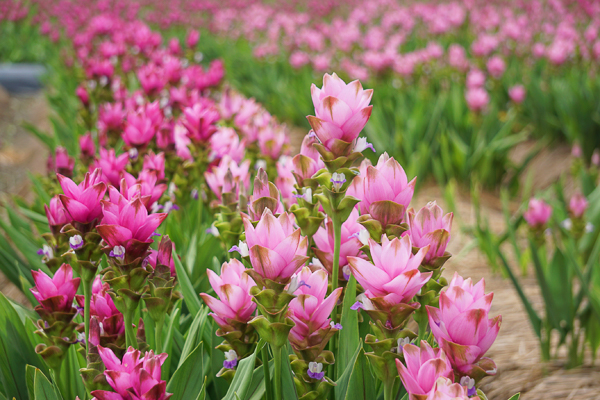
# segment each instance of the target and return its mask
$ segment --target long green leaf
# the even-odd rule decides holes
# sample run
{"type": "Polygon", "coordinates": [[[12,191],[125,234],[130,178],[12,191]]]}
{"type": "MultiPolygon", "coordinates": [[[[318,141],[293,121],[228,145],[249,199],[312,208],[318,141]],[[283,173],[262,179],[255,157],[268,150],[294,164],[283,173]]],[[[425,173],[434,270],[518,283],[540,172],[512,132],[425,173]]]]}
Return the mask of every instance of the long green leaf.
{"type": "Polygon", "coordinates": [[[177,278],[181,287],[183,294],[185,303],[188,309],[192,315],[197,315],[202,306],[199,295],[200,294],[196,293],[190,280],[186,269],[185,269],[175,251],[173,257],[177,274],[177,278]]]}
{"type": "Polygon", "coordinates": [[[49,381],[43,373],[37,368],[35,372],[34,383],[34,390],[35,400],[61,400],[63,399],[57,387],[49,381]]]}
{"type": "Polygon", "coordinates": [[[204,385],[203,380],[198,378],[205,376],[204,365],[203,360],[204,356],[202,343],[200,343],[189,355],[172,376],[167,386],[167,392],[173,393],[172,400],[180,400],[195,399],[200,393],[204,385]]]}
{"type": "MultiPolygon", "coordinates": [[[[358,323],[358,312],[350,309],[356,300],[356,279],[352,275],[346,287],[342,309],[341,324],[343,329],[339,333],[339,348],[336,361],[337,365],[342,367],[347,366],[355,351],[360,343],[358,323]]],[[[338,369],[338,374],[342,373],[340,369],[338,369]]]]}
{"type": "Polygon", "coordinates": [[[334,390],[335,392],[335,400],[345,400],[351,376],[357,359],[362,350],[362,342],[357,347],[352,357],[346,365],[343,373],[338,379],[334,390]]]}
{"type": "Polygon", "coordinates": [[[345,398],[347,400],[369,400],[373,398],[373,393],[376,393],[375,383],[375,379],[372,374],[368,364],[367,357],[365,356],[364,349],[361,349],[353,368],[348,387],[347,394],[345,398]]]}
{"type": "Polygon", "coordinates": [[[190,328],[187,332],[187,338],[184,345],[178,367],[179,368],[195,346],[201,341],[204,328],[209,309],[203,306],[197,314],[194,319],[190,328]]]}
{"type": "Polygon", "coordinates": [[[238,398],[245,399],[252,380],[257,353],[260,352],[265,344],[264,340],[261,339],[257,346],[255,351],[248,357],[242,360],[238,364],[233,381],[223,400],[235,400],[238,398]]]}

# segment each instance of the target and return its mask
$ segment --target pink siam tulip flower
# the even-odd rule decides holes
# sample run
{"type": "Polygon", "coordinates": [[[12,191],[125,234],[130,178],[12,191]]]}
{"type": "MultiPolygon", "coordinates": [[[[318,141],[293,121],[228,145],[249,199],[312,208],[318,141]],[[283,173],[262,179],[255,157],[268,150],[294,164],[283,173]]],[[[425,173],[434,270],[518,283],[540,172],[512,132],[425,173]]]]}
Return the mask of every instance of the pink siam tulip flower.
{"type": "Polygon", "coordinates": [[[583,156],[583,152],[581,146],[578,144],[580,143],[575,142],[572,147],[571,151],[571,155],[575,158],[580,158],[583,156]]]}
{"type": "Polygon", "coordinates": [[[61,175],[57,174],[58,179],[64,194],[59,195],[61,201],[63,206],[69,215],[71,220],[83,224],[92,223],[102,215],[102,207],[100,202],[103,198],[106,191],[106,184],[99,179],[102,173],[100,169],[96,169],[93,173],[86,173],[84,181],[77,185],[72,180],[61,175]]]}
{"type": "Polygon", "coordinates": [[[300,154],[296,155],[292,160],[293,166],[293,173],[300,186],[305,179],[310,179],[315,173],[321,169],[325,168],[325,165],[318,152],[313,144],[318,142],[315,136],[308,135],[304,137],[301,147],[300,154]]]}
{"type": "Polygon", "coordinates": [[[390,224],[398,225],[403,221],[406,210],[413,196],[416,178],[408,182],[407,176],[400,164],[394,158],[385,153],[380,157],[376,166],[367,166],[364,174],[354,179],[352,184],[347,194],[362,200],[359,204],[361,214],[369,214],[384,227],[390,224]]]}
{"type": "Polygon", "coordinates": [[[62,264],[53,277],[51,278],[40,270],[36,271],[32,270],[31,272],[35,283],[35,287],[30,289],[33,295],[45,310],[49,312],[67,312],[71,311],[76,293],[80,283],[80,278],[73,278],[73,272],[71,266],[67,264],[62,264]]]}
{"type": "Polygon", "coordinates": [[[230,157],[226,155],[221,160],[218,166],[213,166],[212,171],[208,172],[208,171],[204,173],[207,184],[220,201],[223,193],[227,193],[232,191],[234,186],[238,186],[238,190],[242,185],[246,190],[249,186],[249,174],[250,160],[246,160],[239,165],[230,157]],[[230,179],[226,179],[229,172],[231,175],[230,179]]]}
{"type": "Polygon", "coordinates": [[[453,213],[443,214],[443,210],[434,202],[429,203],[415,214],[412,208],[408,210],[409,228],[409,233],[413,246],[420,248],[429,246],[429,250],[426,255],[423,261],[424,265],[434,266],[436,260],[449,256],[445,252],[449,240],[453,217],[453,213]]]}
{"type": "Polygon", "coordinates": [[[193,48],[196,47],[200,37],[200,33],[196,30],[190,30],[186,38],[186,43],[189,48],[193,48]]]}
{"type": "Polygon", "coordinates": [[[516,85],[512,87],[511,87],[508,92],[510,99],[514,102],[518,104],[521,104],[524,100],[526,96],[526,92],[524,86],[522,85],[516,85]]]}
{"type": "Polygon", "coordinates": [[[468,106],[472,111],[479,112],[483,111],[487,106],[489,102],[489,96],[485,89],[481,88],[474,88],[472,89],[468,89],[465,94],[465,98],[468,106]]]}
{"type": "Polygon", "coordinates": [[[348,262],[353,275],[365,290],[366,297],[371,300],[379,298],[378,304],[389,308],[401,303],[408,303],[419,291],[431,277],[432,272],[424,273],[419,272],[419,267],[428,251],[428,247],[422,248],[413,256],[412,251],[412,245],[409,237],[395,238],[390,241],[384,234],[381,246],[369,238],[369,244],[373,263],[364,259],[356,257],[348,257],[348,262]]]}
{"type": "MultiPolygon", "coordinates": [[[[124,335],[125,329],[123,316],[114,304],[112,298],[108,293],[109,285],[102,282],[100,276],[97,276],[93,282],[92,291],[92,295],[90,305],[90,315],[96,318],[101,327],[100,332],[102,337],[108,337],[112,341],[116,337],[124,335]]],[[[84,298],[80,296],[76,298],[80,307],[84,307],[84,298]]]]}
{"type": "Polygon", "coordinates": [[[480,88],[484,86],[485,82],[485,75],[482,71],[477,69],[473,69],[467,74],[466,83],[467,88],[470,89],[480,88]]]}
{"type": "Polygon", "coordinates": [[[544,44],[540,43],[535,43],[532,48],[532,54],[537,58],[542,58],[545,54],[546,50],[544,44]]]}
{"type": "Polygon", "coordinates": [[[466,57],[466,53],[464,49],[461,45],[457,44],[453,44],[449,47],[448,54],[448,61],[450,65],[460,71],[465,71],[468,67],[468,61],[466,57]]]}
{"type": "Polygon", "coordinates": [[[269,209],[276,215],[280,214],[284,211],[283,206],[280,200],[280,193],[277,187],[273,183],[269,181],[267,173],[261,168],[260,168],[254,181],[253,193],[248,197],[248,216],[254,221],[259,221],[265,209],[269,209]]]}
{"type": "Polygon", "coordinates": [[[126,111],[123,109],[123,104],[120,102],[113,103],[106,103],[102,105],[99,109],[98,120],[99,126],[103,129],[110,132],[115,132],[119,134],[123,127],[126,115],[126,111]]]}
{"type": "Polygon", "coordinates": [[[289,143],[288,134],[283,125],[278,125],[273,123],[264,128],[259,130],[258,142],[260,151],[264,156],[268,156],[275,161],[281,154],[285,152],[285,146],[289,143]]]}
{"type": "Polygon", "coordinates": [[[462,386],[458,383],[453,383],[449,378],[440,377],[435,383],[433,388],[425,400],[480,400],[479,396],[469,397],[468,391],[466,387],[462,386]]]}
{"type": "Polygon", "coordinates": [[[127,200],[125,197],[121,196],[116,204],[108,201],[102,201],[103,217],[101,224],[96,227],[99,234],[112,250],[111,256],[119,258],[128,263],[132,262],[145,253],[152,241],[152,236],[158,227],[167,216],[166,213],[148,214],[147,210],[139,196],[132,200],[127,200]]]}
{"type": "Polygon", "coordinates": [[[227,155],[231,157],[234,161],[238,163],[242,161],[245,151],[245,141],[241,141],[235,130],[235,129],[227,127],[219,127],[215,133],[210,139],[210,149],[211,147],[210,159],[220,159],[227,155]]]}
{"type": "Polygon", "coordinates": [[[106,368],[104,374],[108,383],[114,391],[96,390],[92,391],[92,395],[98,400],[168,400],[171,396],[166,390],[166,381],[161,380],[161,367],[167,357],[166,352],[156,356],[153,351],[147,352],[142,358],[140,351],[129,347],[121,362],[111,349],[97,346],[100,357],[106,368]]]}
{"type": "MultiPolygon", "coordinates": [[[[362,244],[357,237],[363,227],[356,221],[359,217],[358,209],[354,208],[346,221],[342,224],[341,233],[341,243],[339,264],[340,270],[338,276],[342,277],[347,280],[349,279],[348,273],[344,272],[344,267],[348,265],[348,261],[347,256],[358,257],[361,253],[362,244]]],[[[313,250],[330,275],[332,272],[334,248],[335,243],[334,238],[333,222],[330,218],[325,222],[324,227],[320,227],[313,237],[316,246],[313,250]]]]}
{"type": "Polygon", "coordinates": [[[289,207],[296,202],[293,192],[295,191],[294,185],[295,181],[292,169],[292,159],[285,155],[281,155],[277,161],[276,167],[277,171],[277,176],[275,179],[275,183],[278,189],[280,190],[283,200],[287,207],[289,207]]]}
{"type": "Polygon", "coordinates": [[[191,144],[191,140],[187,135],[187,129],[180,124],[176,124],[173,130],[173,138],[177,156],[183,160],[192,161],[193,159],[189,146],[191,144]]]}
{"type": "Polygon", "coordinates": [[[88,107],[89,103],[89,96],[88,92],[85,87],[81,86],[78,86],[76,90],[76,94],[80,100],[82,104],[86,107],[88,107]]]}
{"type": "Polygon", "coordinates": [[[250,259],[253,269],[260,277],[281,283],[286,283],[293,274],[306,262],[307,238],[302,236],[299,228],[295,230],[293,224],[294,218],[293,214],[283,213],[277,218],[272,214],[271,209],[265,209],[255,229],[249,218],[243,218],[243,220],[250,259]]]}
{"type": "Polygon", "coordinates": [[[89,132],[84,135],[82,135],[79,139],[80,153],[82,158],[87,159],[94,159],[96,150],[94,140],[89,132]]]}
{"type": "Polygon", "coordinates": [[[72,176],[74,165],[74,159],[68,155],[67,151],[64,147],[59,146],[55,150],[54,156],[49,155],[47,168],[49,173],[58,173],[65,176],[70,177],[72,176]]]}
{"type": "Polygon", "coordinates": [[[158,201],[167,188],[167,183],[162,183],[158,184],[158,180],[155,171],[142,170],[137,179],[132,175],[128,173],[124,173],[124,177],[121,182],[119,192],[115,189],[111,186],[109,189],[110,198],[113,203],[118,203],[119,199],[119,193],[124,196],[126,200],[132,200],[136,197],[140,197],[147,209],[150,209],[153,204],[158,201]]]}
{"type": "Polygon", "coordinates": [[[217,130],[215,123],[220,117],[216,107],[197,103],[192,106],[184,109],[181,121],[184,127],[188,130],[188,134],[191,139],[198,142],[206,142],[217,130]]]}
{"type": "Polygon", "coordinates": [[[336,156],[349,154],[353,147],[355,141],[370,117],[372,108],[369,104],[373,93],[372,89],[364,90],[358,80],[347,84],[334,73],[333,75],[325,74],[323,81],[323,86],[320,90],[313,84],[311,88],[311,93],[316,115],[307,117],[322,145],[336,156]]]}
{"type": "Polygon", "coordinates": [[[310,62],[310,58],[308,54],[302,51],[295,51],[290,55],[289,60],[290,65],[294,68],[297,69],[301,68],[302,66],[306,65],[310,62]]]}
{"type": "Polygon", "coordinates": [[[288,336],[294,349],[299,350],[307,349],[317,345],[319,349],[318,354],[322,351],[330,337],[335,333],[338,328],[332,329],[330,315],[342,293],[343,288],[337,288],[326,298],[328,283],[327,273],[323,270],[312,272],[309,267],[303,267],[292,279],[290,286],[299,286],[293,293],[297,297],[291,300],[289,305],[290,317],[295,324],[288,336]]]}
{"type": "Polygon", "coordinates": [[[454,374],[452,367],[446,355],[442,349],[438,348],[433,348],[425,341],[421,341],[420,347],[411,344],[407,344],[402,347],[402,351],[406,366],[397,358],[396,363],[399,374],[403,384],[409,395],[409,400],[414,400],[425,399],[434,386],[438,378],[443,377],[453,380],[454,374]]]}
{"type": "Polygon", "coordinates": [[[60,230],[63,226],[71,221],[70,216],[67,211],[64,207],[58,195],[55,195],[50,201],[50,205],[44,205],[45,213],[47,217],[49,225],[53,234],[58,234],[60,230]]]}
{"type": "Polygon", "coordinates": [[[135,113],[130,113],[127,118],[127,124],[122,136],[125,143],[130,147],[145,148],[154,137],[156,133],[156,128],[150,118],[143,114],[135,113]]]}
{"type": "Polygon", "coordinates": [[[501,78],[505,71],[506,67],[504,60],[498,56],[493,56],[488,60],[486,65],[489,72],[491,76],[497,79],[501,78]]]}
{"type": "Polygon", "coordinates": [[[143,166],[143,170],[155,171],[158,179],[161,180],[165,179],[165,154],[163,153],[156,154],[152,151],[144,156],[143,166]]]}
{"type": "Polygon", "coordinates": [[[488,319],[493,293],[485,295],[485,284],[483,279],[474,286],[470,278],[465,280],[456,272],[446,291],[440,292],[439,309],[427,305],[431,330],[436,340],[448,357],[456,373],[463,376],[467,375],[476,380],[480,380],[483,376],[495,374],[495,365],[492,360],[482,357],[492,345],[498,334],[501,323],[501,315],[492,319],[488,319]]]}
{"type": "Polygon", "coordinates": [[[173,255],[173,251],[175,248],[175,244],[170,241],[171,240],[166,241],[164,236],[160,245],[158,251],[151,249],[150,253],[146,259],[147,263],[153,267],[155,270],[158,264],[167,266],[170,268],[170,272],[172,277],[176,276],[176,272],[174,260],[173,255]],[[169,242],[171,247],[169,249],[169,242]]]}
{"type": "Polygon", "coordinates": [[[178,38],[171,38],[169,41],[168,45],[169,51],[172,55],[176,55],[176,56],[181,54],[181,48],[180,43],[178,38]]]}
{"type": "Polygon", "coordinates": [[[245,273],[246,269],[242,263],[236,259],[222,264],[220,276],[208,268],[207,271],[210,283],[218,298],[217,299],[205,293],[201,293],[200,296],[213,312],[210,314],[225,333],[230,331],[236,323],[246,323],[253,318],[256,305],[252,300],[250,293],[250,289],[256,285],[254,281],[249,275],[245,273]]]}
{"type": "Polygon", "coordinates": [[[572,216],[576,218],[581,218],[584,214],[588,206],[588,202],[586,198],[579,192],[578,192],[572,196],[569,203],[569,211],[572,216]]]}
{"type": "Polygon", "coordinates": [[[129,162],[129,157],[128,153],[124,153],[118,156],[116,156],[114,148],[109,150],[100,147],[100,156],[90,167],[90,172],[101,168],[101,181],[114,186],[119,186],[120,181],[127,165],[129,162]]]}
{"type": "Polygon", "coordinates": [[[523,215],[524,218],[529,225],[534,228],[541,228],[546,224],[550,217],[552,213],[552,207],[544,201],[545,200],[532,198],[529,202],[528,208],[523,215]]]}
{"type": "Polygon", "coordinates": [[[145,93],[149,96],[154,96],[158,95],[160,91],[164,88],[167,82],[165,78],[163,69],[153,64],[145,64],[137,69],[137,76],[140,83],[145,93]]]}

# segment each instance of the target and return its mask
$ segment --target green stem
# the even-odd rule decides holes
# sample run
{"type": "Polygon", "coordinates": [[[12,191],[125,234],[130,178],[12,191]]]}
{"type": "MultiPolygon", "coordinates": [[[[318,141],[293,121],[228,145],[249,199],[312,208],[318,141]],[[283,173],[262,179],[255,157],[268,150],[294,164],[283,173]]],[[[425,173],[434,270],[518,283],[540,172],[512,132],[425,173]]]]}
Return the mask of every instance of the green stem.
{"type": "Polygon", "coordinates": [[[124,314],[123,312],[124,318],[125,329],[126,339],[126,347],[132,346],[136,350],[138,348],[136,336],[133,326],[133,321],[135,309],[131,310],[127,310],[124,314]]]}
{"type": "Polygon", "coordinates": [[[394,379],[392,379],[390,383],[389,379],[388,381],[384,381],[384,400],[393,400],[395,399],[394,386],[394,379]]]}
{"type": "MultiPolygon", "coordinates": [[[[335,214],[332,216],[332,220],[334,232],[334,250],[332,272],[332,292],[338,288],[339,282],[339,263],[341,244],[341,232],[342,224],[340,220],[338,215],[335,214]]],[[[337,323],[337,304],[333,307],[332,316],[333,323],[337,323]]]]}
{"type": "Polygon", "coordinates": [[[155,340],[156,354],[160,354],[163,352],[162,345],[162,339],[163,339],[162,335],[164,323],[164,317],[159,320],[160,321],[155,321],[155,340]]]}
{"type": "Polygon", "coordinates": [[[265,381],[266,396],[266,400],[273,400],[273,390],[272,383],[270,378],[269,359],[268,349],[267,346],[264,346],[261,352],[261,356],[263,364],[264,377],[265,381]]]}
{"type": "Polygon", "coordinates": [[[85,300],[84,311],[85,333],[86,358],[86,362],[88,360],[89,348],[88,342],[89,340],[90,318],[91,297],[92,291],[93,280],[85,280],[83,283],[83,287],[85,300]]]}
{"type": "Polygon", "coordinates": [[[282,392],[282,372],[283,374],[282,367],[282,347],[271,346],[273,354],[274,362],[274,398],[278,400],[283,399],[282,392]]]}

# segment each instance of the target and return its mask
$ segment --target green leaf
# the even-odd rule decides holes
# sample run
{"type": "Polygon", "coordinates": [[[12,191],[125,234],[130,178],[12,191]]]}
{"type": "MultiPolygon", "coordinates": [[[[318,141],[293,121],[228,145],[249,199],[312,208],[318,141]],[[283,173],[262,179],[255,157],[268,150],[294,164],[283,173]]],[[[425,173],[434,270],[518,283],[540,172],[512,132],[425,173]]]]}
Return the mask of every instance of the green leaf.
{"type": "Polygon", "coordinates": [[[189,330],[187,332],[187,336],[182,352],[178,367],[179,368],[190,353],[197,343],[201,341],[209,309],[203,306],[200,310],[196,315],[189,330]]]}
{"type": "MultiPolygon", "coordinates": [[[[360,345],[358,322],[358,315],[357,311],[351,310],[351,306],[356,302],[356,279],[352,275],[346,287],[342,309],[341,321],[340,322],[343,328],[339,333],[339,347],[336,362],[338,366],[347,366],[354,353],[356,348],[360,345]]],[[[338,368],[338,374],[341,372],[338,368]]]]}
{"type": "Polygon", "coordinates": [[[200,299],[199,294],[195,292],[194,288],[190,280],[186,269],[185,269],[175,251],[174,252],[173,257],[177,274],[177,278],[181,287],[182,292],[184,297],[184,301],[188,309],[192,315],[197,315],[202,306],[200,299]]]}
{"type": "Polygon", "coordinates": [[[345,369],[342,375],[338,379],[336,383],[335,390],[335,400],[342,400],[346,398],[346,394],[348,390],[350,379],[357,359],[362,350],[362,341],[357,347],[354,354],[347,364],[345,369]]]}
{"type": "Polygon", "coordinates": [[[282,392],[284,399],[288,400],[297,400],[298,396],[296,390],[296,386],[293,379],[292,371],[290,361],[286,354],[284,349],[283,361],[284,367],[287,372],[282,373],[282,392]]]}
{"type": "Polygon", "coordinates": [[[37,368],[35,372],[34,383],[34,392],[35,400],[62,400],[62,396],[56,386],[50,382],[42,372],[37,368]]]}
{"type": "Polygon", "coordinates": [[[248,357],[239,362],[232,383],[223,400],[236,400],[237,397],[245,399],[252,380],[256,358],[257,355],[265,344],[264,340],[261,340],[258,344],[254,353],[248,357]]]}
{"type": "Polygon", "coordinates": [[[367,358],[364,353],[364,349],[361,349],[353,368],[348,387],[346,398],[346,400],[369,400],[373,398],[373,393],[376,393],[375,380],[370,370],[367,358]]]}
{"type": "MultiPolygon", "coordinates": [[[[179,317],[181,312],[181,308],[176,306],[174,310],[171,315],[168,327],[167,334],[163,343],[164,353],[170,354],[173,343],[173,339],[175,327],[175,323],[179,324],[179,317]]],[[[167,379],[170,373],[170,366],[171,360],[168,356],[162,367],[161,375],[162,379],[168,380],[167,379]]]]}
{"type": "Polygon", "coordinates": [[[520,396],[520,393],[518,393],[514,395],[509,398],[508,400],[519,400],[520,396]]]}
{"type": "Polygon", "coordinates": [[[181,365],[174,373],[167,386],[167,392],[173,393],[172,400],[180,400],[195,399],[201,393],[204,383],[199,377],[205,376],[203,358],[204,356],[202,343],[200,343],[189,355],[181,365]]]}

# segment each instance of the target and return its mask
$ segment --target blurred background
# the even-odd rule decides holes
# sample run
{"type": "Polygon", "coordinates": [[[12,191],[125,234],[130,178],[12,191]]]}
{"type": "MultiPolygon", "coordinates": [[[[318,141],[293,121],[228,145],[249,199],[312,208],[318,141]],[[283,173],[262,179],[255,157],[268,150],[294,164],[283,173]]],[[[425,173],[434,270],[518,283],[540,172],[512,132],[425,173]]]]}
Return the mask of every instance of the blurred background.
{"type": "MultiPolygon", "coordinates": [[[[553,270],[532,260],[527,242],[528,228],[523,216],[532,196],[543,198],[554,207],[555,232],[576,222],[568,203],[572,195],[584,195],[590,206],[585,215],[586,235],[580,247],[587,254],[582,263],[589,267],[590,299],[600,298],[600,261],[592,249],[599,239],[596,227],[600,221],[600,193],[597,189],[600,160],[600,0],[503,1],[499,0],[436,1],[346,0],[247,1],[178,0],[62,1],[48,0],[27,1],[3,0],[0,4],[0,200],[5,208],[17,195],[21,202],[31,201],[37,191],[27,176],[47,173],[47,157],[60,144],[76,155],[78,138],[86,132],[76,88],[91,75],[110,76],[119,59],[119,68],[126,68],[128,55],[140,50],[140,46],[158,40],[174,54],[191,50],[194,61],[206,65],[219,58],[225,64],[225,84],[258,103],[289,128],[293,156],[310,127],[305,117],[314,113],[310,92],[311,83],[321,86],[324,73],[335,73],[346,81],[359,79],[364,88],[374,88],[372,117],[364,130],[376,150],[373,160],[385,151],[401,163],[410,179],[418,175],[416,204],[443,197],[443,208],[456,213],[448,275],[459,267],[463,276],[485,277],[488,290],[495,291],[494,310],[503,315],[503,327],[490,355],[499,367],[498,374],[483,385],[490,399],[501,399],[521,390],[524,399],[600,399],[600,370],[594,363],[600,341],[600,322],[593,306],[578,303],[552,281],[553,270]],[[136,44],[126,46],[117,35],[111,35],[113,20],[107,16],[118,15],[135,37],[136,44]],[[574,309],[571,321],[552,324],[550,316],[561,301],[574,309]],[[105,37],[94,57],[88,57],[87,36],[99,33],[105,37]],[[537,328],[532,312],[550,323],[545,329],[537,328]],[[196,43],[190,44],[190,31],[200,33],[196,43]],[[575,340],[576,358],[570,355],[575,340]],[[553,349],[545,354],[544,343],[553,349]]],[[[14,282],[2,275],[0,289],[18,302],[27,302],[14,282]]],[[[152,73],[137,77],[143,90],[152,83],[152,73]]],[[[566,274],[577,290],[583,290],[573,271],[566,274]]],[[[5,215],[4,231],[16,222],[5,215]]],[[[560,250],[565,239],[556,239],[554,246],[560,250]]],[[[8,258],[7,243],[0,256],[8,258]]]]}

